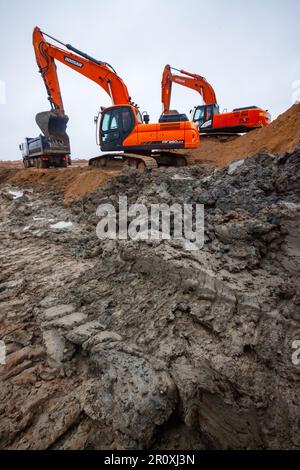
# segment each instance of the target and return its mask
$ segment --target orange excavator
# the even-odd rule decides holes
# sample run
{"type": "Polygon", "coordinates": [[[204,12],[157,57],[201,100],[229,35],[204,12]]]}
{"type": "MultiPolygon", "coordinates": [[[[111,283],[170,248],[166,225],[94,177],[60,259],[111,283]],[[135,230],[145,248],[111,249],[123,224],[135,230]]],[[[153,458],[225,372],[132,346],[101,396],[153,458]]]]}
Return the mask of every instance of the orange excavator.
{"type": "Polygon", "coordinates": [[[245,133],[257,128],[267,126],[271,121],[271,117],[267,110],[254,106],[237,108],[230,112],[220,113],[215,93],[213,87],[207,82],[205,78],[199,75],[190,73],[184,70],[179,70],[166,64],[163,72],[162,79],[162,95],[163,113],[159,121],[166,122],[169,120],[175,119],[176,111],[170,111],[170,107],[172,87],[173,82],[186,87],[196,90],[201,96],[204,103],[203,105],[195,106],[193,114],[193,121],[197,124],[200,134],[212,134],[216,135],[229,134],[245,133]],[[173,74],[172,70],[178,71],[181,75],[173,74]]]}
{"type": "Polygon", "coordinates": [[[133,103],[126,86],[111,65],[106,62],[97,60],[69,44],[65,44],[35,27],[33,34],[33,44],[37,63],[45,84],[52,110],[37,114],[36,121],[46,136],[61,135],[65,133],[68,118],[65,114],[57,73],[56,60],[66,65],[87,78],[95,82],[111,97],[112,106],[103,108],[96,119],[98,139],[102,152],[112,152],[91,159],[88,164],[98,167],[125,164],[141,170],[151,169],[161,165],[184,166],[188,164],[191,157],[170,151],[174,149],[190,149],[199,147],[199,137],[197,127],[194,122],[177,120],[173,122],[149,124],[149,116],[145,113],[141,113],[137,105],[133,103]],[[45,40],[45,35],[66,48],[62,49],[45,40]]]}

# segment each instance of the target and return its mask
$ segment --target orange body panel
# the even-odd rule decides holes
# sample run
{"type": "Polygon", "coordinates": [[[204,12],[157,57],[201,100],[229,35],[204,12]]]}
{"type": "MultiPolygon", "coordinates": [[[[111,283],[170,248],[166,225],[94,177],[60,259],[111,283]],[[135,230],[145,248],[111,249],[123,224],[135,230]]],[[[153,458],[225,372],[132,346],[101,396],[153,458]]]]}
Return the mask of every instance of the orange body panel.
{"type": "Polygon", "coordinates": [[[252,108],[245,110],[235,111],[219,114],[215,114],[213,118],[213,128],[215,129],[225,127],[236,127],[240,126],[253,127],[261,127],[266,126],[270,123],[271,119],[270,114],[266,111],[260,108],[252,108]]]}
{"type": "Polygon", "coordinates": [[[134,128],[128,137],[124,138],[123,145],[125,147],[149,145],[149,144],[153,143],[153,148],[155,148],[155,143],[170,143],[182,142],[184,148],[196,148],[199,146],[200,142],[199,134],[197,125],[193,122],[189,121],[183,122],[163,123],[147,124],[140,124],[136,121],[134,128]]]}

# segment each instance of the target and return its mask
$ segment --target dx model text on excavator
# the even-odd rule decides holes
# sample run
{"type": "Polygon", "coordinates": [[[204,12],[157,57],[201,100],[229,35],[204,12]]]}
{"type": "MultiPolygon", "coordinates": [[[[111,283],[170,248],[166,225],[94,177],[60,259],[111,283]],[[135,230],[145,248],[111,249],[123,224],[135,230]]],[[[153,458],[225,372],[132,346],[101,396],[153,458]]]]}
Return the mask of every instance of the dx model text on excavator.
{"type": "MultiPolygon", "coordinates": [[[[271,117],[268,111],[256,106],[250,106],[233,109],[233,111],[220,113],[219,107],[214,89],[206,80],[205,78],[199,75],[190,73],[184,70],[179,70],[167,64],[163,70],[162,81],[162,95],[163,113],[160,118],[160,122],[168,122],[176,119],[176,112],[170,110],[172,88],[172,84],[175,83],[196,90],[201,96],[204,104],[195,106],[193,113],[193,121],[197,124],[200,134],[212,134],[216,135],[229,134],[245,133],[257,128],[267,126],[271,121],[271,117]],[[181,74],[180,75],[172,73],[173,69],[181,74]]],[[[187,119],[186,115],[181,115],[181,119],[187,119]]]]}
{"type": "Polygon", "coordinates": [[[40,30],[37,26],[33,33],[33,44],[37,63],[46,87],[52,110],[36,114],[36,121],[43,132],[45,140],[44,150],[40,148],[30,155],[30,149],[25,160],[27,166],[38,166],[46,167],[51,165],[54,149],[61,145],[60,157],[70,154],[68,137],[66,133],[66,125],[68,118],[65,113],[59,83],[55,61],[61,62],[87,78],[97,83],[111,98],[113,105],[102,109],[97,118],[98,139],[102,152],[112,152],[90,159],[89,164],[96,167],[125,164],[141,170],[151,169],[161,165],[186,166],[193,157],[172,152],[173,149],[190,149],[199,147],[199,134],[195,122],[177,120],[170,122],[150,124],[148,115],[140,112],[139,107],[132,101],[125,84],[115,71],[112,66],[105,62],[97,60],[69,44],[65,44],[40,30]],[[45,40],[45,35],[58,43],[66,49],[60,48],[45,40]]]}

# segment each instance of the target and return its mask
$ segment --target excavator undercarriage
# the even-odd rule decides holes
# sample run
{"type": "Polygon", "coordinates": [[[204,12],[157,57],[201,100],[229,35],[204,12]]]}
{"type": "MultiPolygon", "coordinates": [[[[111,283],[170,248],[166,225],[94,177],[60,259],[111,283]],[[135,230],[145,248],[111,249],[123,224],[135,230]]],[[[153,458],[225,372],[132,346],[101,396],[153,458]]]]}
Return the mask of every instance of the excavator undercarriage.
{"type": "Polygon", "coordinates": [[[161,166],[171,166],[180,167],[194,165],[194,158],[189,155],[184,155],[173,152],[162,151],[162,152],[157,151],[147,155],[142,155],[127,153],[116,153],[104,154],[89,160],[89,165],[98,168],[117,168],[125,166],[128,166],[143,172],[144,171],[149,172],[161,166]]]}

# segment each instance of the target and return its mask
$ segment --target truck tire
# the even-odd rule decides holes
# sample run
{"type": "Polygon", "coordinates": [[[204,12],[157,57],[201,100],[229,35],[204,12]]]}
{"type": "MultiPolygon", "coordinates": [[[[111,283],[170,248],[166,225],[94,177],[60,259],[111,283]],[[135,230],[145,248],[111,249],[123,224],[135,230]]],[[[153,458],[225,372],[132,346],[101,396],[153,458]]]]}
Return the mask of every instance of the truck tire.
{"type": "Polygon", "coordinates": [[[40,168],[45,169],[43,168],[48,168],[48,161],[46,161],[42,159],[40,159],[40,168]]]}

